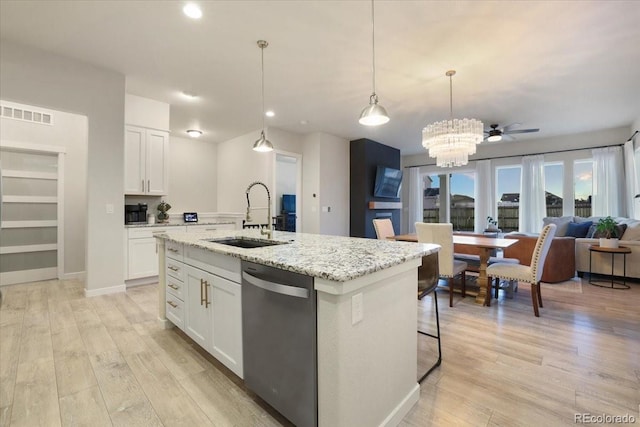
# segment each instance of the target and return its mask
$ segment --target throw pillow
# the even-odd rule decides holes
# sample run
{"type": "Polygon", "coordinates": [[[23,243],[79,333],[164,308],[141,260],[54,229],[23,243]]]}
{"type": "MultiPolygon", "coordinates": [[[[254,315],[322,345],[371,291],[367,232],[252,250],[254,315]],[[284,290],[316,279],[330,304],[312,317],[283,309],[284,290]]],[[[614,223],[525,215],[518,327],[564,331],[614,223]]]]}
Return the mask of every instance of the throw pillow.
{"type": "Polygon", "coordinates": [[[593,222],[591,226],[590,226],[586,236],[584,237],[591,239],[591,238],[595,238],[594,235],[596,231],[597,225],[594,223],[593,222]]]}
{"type": "Polygon", "coordinates": [[[554,224],[557,226],[555,236],[558,237],[562,237],[566,235],[568,224],[573,221],[574,216],[565,216],[561,217],[547,217],[543,218],[543,226],[550,224],[554,224]]]}
{"type": "Polygon", "coordinates": [[[583,222],[577,223],[572,222],[568,224],[566,235],[571,237],[582,238],[586,237],[588,232],[590,228],[593,223],[590,221],[583,222]]]}
{"type": "Polygon", "coordinates": [[[628,226],[624,234],[621,239],[621,240],[632,241],[640,241],[640,222],[634,222],[628,226]]]}

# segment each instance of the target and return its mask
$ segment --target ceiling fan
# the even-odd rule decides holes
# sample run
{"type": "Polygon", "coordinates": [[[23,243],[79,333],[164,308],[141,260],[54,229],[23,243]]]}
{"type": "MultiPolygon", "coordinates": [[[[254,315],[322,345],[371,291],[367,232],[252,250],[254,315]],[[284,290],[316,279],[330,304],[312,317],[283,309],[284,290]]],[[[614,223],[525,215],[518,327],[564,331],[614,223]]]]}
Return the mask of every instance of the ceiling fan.
{"type": "Polygon", "coordinates": [[[512,124],[505,126],[501,128],[498,128],[498,124],[490,124],[491,130],[483,130],[486,135],[484,139],[485,141],[494,142],[500,141],[504,138],[510,140],[514,140],[515,138],[509,135],[513,134],[526,133],[538,132],[540,130],[538,128],[532,129],[511,129],[514,127],[520,126],[522,123],[512,123],[512,124]]]}

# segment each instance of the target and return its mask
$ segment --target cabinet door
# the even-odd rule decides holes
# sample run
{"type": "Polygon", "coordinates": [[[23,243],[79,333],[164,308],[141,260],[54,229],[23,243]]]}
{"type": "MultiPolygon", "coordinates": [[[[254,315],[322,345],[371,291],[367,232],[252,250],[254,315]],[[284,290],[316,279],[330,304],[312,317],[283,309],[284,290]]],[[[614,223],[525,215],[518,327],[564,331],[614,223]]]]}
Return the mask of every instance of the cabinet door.
{"type": "Polygon", "coordinates": [[[218,276],[214,276],[212,300],[213,306],[213,337],[212,354],[221,362],[241,378],[243,378],[242,320],[241,301],[241,285],[218,276]]]}
{"type": "Polygon", "coordinates": [[[212,314],[213,308],[211,304],[213,276],[199,269],[189,266],[185,266],[186,273],[185,284],[187,291],[184,314],[185,327],[184,331],[189,336],[198,344],[207,351],[211,352],[212,318],[212,314]]]}
{"type": "Polygon", "coordinates": [[[146,193],[150,195],[163,195],[167,194],[168,182],[168,164],[169,136],[168,132],[148,129],[146,136],[146,148],[147,152],[146,163],[146,193]]]}
{"type": "Polygon", "coordinates": [[[127,279],[133,279],[158,275],[158,256],[156,242],[156,238],[151,237],[147,238],[128,239],[127,279]]]}
{"type": "Polygon", "coordinates": [[[125,131],[124,164],[124,190],[125,194],[144,194],[146,187],[146,174],[145,170],[146,148],[145,138],[146,138],[145,129],[133,126],[126,126],[125,131]]]}

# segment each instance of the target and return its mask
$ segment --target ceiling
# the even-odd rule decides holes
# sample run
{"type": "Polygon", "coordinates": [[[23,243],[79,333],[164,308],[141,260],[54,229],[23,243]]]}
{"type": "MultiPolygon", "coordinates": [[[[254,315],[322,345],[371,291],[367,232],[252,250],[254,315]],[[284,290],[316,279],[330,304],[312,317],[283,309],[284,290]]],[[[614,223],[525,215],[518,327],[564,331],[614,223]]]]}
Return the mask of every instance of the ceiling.
{"type": "Polygon", "coordinates": [[[540,133],[516,135],[518,141],[632,125],[640,114],[640,1],[375,1],[376,87],[380,102],[392,117],[388,125],[372,128],[361,126],[356,119],[368,102],[372,87],[371,3],[367,1],[199,1],[204,15],[199,21],[191,20],[182,13],[183,1],[0,1],[0,36],[4,39],[32,46],[126,74],[127,93],[171,103],[171,134],[184,137],[187,129],[200,128],[203,141],[220,142],[260,129],[261,118],[259,38],[270,42],[264,52],[266,108],[274,110],[277,116],[266,119],[267,125],[298,133],[322,131],[348,139],[368,138],[399,148],[403,154],[421,153],[421,129],[429,123],[449,118],[449,83],[446,70],[458,70],[453,79],[453,116],[474,117],[488,124],[522,123],[521,128],[541,128],[540,133]],[[197,95],[193,100],[183,96],[183,91],[197,95]]]}

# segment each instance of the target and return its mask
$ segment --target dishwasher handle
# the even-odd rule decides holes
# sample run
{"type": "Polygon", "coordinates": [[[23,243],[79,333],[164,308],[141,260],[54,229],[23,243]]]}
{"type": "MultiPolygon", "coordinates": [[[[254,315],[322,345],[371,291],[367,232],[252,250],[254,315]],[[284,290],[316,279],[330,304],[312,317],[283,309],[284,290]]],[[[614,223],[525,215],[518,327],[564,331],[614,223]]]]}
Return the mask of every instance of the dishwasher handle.
{"type": "Polygon", "coordinates": [[[309,290],[307,289],[264,280],[257,277],[243,270],[242,275],[244,280],[253,285],[267,291],[290,296],[300,298],[309,298],[309,290]]]}

